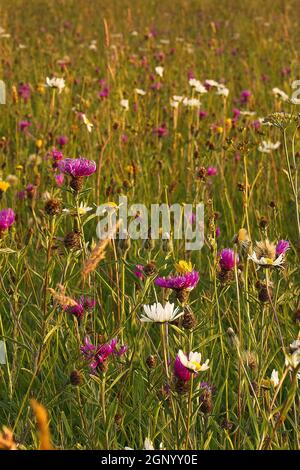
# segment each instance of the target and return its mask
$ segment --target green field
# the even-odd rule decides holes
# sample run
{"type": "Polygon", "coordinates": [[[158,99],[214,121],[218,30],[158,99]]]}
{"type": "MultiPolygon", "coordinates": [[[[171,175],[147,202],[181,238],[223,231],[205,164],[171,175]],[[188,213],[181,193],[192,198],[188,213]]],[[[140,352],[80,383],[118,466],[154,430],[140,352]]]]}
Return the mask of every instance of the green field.
{"type": "MultiPolygon", "coordinates": [[[[299,62],[300,7],[297,0],[218,1],[214,0],[116,0],[112,2],[75,0],[0,0],[0,157],[0,363],[0,449],[142,449],[148,447],[182,450],[299,449],[300,287],[299,263],[300,249],[299,184],[300,145],[300,106],[294,98],[300,86],[292,83],[300,79],[299,62]],[[106,204],[110,216],[120,213],[119,196],[127,196],[129,205],[178,204],[182,207],[204,203],[204,247],[188,251],[183,239],[175,239],[172,212],[169,239],[150,239],[121,239],[122,223],[113,229],[117,235],[101,242],[96,233],[99,204],[106,204]],[[141,321],[145,305],[173,303],[183,315],[165,323],[141,321]],[[160,277],[171,277],[167,288],[161,287],[160,277]],[[189,291],[186,281],[191,275],[197,278],[189,291]],[[82,353],[81,347],[88,336],[91,342],[82,353]],[[186,358],[190,352],[202,353],[198,356],[186,358]]],[[[128,217],[131,224],[145,221],[138,208],[128,217]]]]}

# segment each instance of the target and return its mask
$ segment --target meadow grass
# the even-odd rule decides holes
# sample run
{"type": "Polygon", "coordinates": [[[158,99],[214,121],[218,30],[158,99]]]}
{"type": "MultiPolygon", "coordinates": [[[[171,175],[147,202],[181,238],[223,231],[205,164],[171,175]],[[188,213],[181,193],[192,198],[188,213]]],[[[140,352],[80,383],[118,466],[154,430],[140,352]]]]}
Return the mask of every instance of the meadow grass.
{"type": "Polygon", "coordinates": [[[0,78],[6,85],[7,103],[0,106],[0,183],[9,181],[11,186],[1,192],[0,209],[13,208],[17,219],[8,230],[0,231],[0,340],[4,341],[7,363],[0,366],[0,424],[10,428],[19,448],[35,449],[41,446],[30,401],[32,397],[49,411],[52,444],[57,449],[142,449],[148,437],[156,448],[177,449],[299,449],[299,393],[297,379],[298,365],[290,368],[285,361],[299,332],[299,266],[300,244],[297,173],[299,164],[298,107],[273,95],[274,86],[291,96],[291,83],[299,78],[299,6],[297,1],[257,0],[252,2],[203,0],[128,1],[38,0],[0,2],[0,78]],[[96,206],[108,202],[118,204],[119,195],[127,195],[129,203],[205,203],[205,244],[201,250],[186,252],[183,240],[173,240],[173,245],[156,240],[146,244],[141,241],[122,242],[114,240],[96,252],[96,261],[85,277],[82,272],[99,241],[96,235],[96,206]],[[250,255],[257,240],[285,240],[290,242],[283,269],[261,268],[240,253],[241,246],[232,240],[242,227],[248,231],[250,255]],[[70,178],[65,176],[63,184],[57,184],[58,169],[53,164],[53,147],[69,158],[83,157],[96,162],[97,171],[87,178],[78,194],[69,187],[70,178]],[[175,294],[154,284],[157,276],[168,275],[179,260],[190,261],[200,278],[185,304],[179,302],[175,294]],[[192,328],[184,327],[181,319],[165,326],[140,321],[144,305],[169,300],[193,315],[192,328]],[[129,348],[123,356],[113,355],[93,375],[80,349],[86,336],[95,344],[107,343],[116,337],[129,348]],[[193,375],[181,391],[174,377],[173,364],[179,350],[201,352],[204,361],[209,359],[209,369],[193,375]],[[188,82],[192,76],[203,82],[213,79],[230,90],[228,96],[218,95],[214,86],[199,95],[188,82]],[[95,306],[85,312],[80,322],[65,302],[78,301],[81,295],[95,300],[95,306]],[[221,277],[220,250],[232,248],[239,263],[221,277]],[[174,95],[200,99],[201,107],[169,104],[174,95]],[[282,127],[283,115],[276,116],[280,126],[262,124],[262,118],[281,111],[293,114],[282,127]],[[47,77],[64,77],[66,87],[60,92],[44,85],[47,77]],[[262,141],[280,142],[279,148],[261,153],[262,141]],[[148,266],[148,275],[136,276],[136,265],[148,266]],[[279,372],[279,384],[270,380],[273,369],[279,372]],[[25,98],[19,83],[28,85],[30,96],[25,98]],[[82,118],[82,112],[93,125],[90,133],[82,118]],[[85,213],[80,210],[80,202],[93,209],[85,213]],[[68,136],[67,144],[59,145],[59,136],[68,136]],[[154,69],[163,66],[163,77],[154,69]],[[128,111],[120,102],[128,99],[128,111]],[[216,175],[206,174],[212,166],[216,175]],[[135,89],[145,90],[145,95],[138,94],[135,89]]]}

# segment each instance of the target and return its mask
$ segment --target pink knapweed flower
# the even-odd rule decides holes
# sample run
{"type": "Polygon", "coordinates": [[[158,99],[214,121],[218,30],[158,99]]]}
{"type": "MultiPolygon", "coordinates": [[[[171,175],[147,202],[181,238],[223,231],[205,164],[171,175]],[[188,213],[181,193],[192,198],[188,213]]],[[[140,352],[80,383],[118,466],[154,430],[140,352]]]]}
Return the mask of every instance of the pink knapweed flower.
{"type": "Polygon", "coordinates": [[[8,208],[0,211],[0,233],[6,231],[15,221],[15,215],[14,211],[10,208],[8,208]]]}

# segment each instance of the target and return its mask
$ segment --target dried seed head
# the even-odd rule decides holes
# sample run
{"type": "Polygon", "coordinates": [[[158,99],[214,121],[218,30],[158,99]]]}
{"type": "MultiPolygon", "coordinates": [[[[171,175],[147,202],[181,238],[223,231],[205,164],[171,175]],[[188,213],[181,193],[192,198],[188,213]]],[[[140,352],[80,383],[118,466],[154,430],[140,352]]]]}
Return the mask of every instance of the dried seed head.
{"type": "Polygon", "coordinates": [[[244,184],[242,183],[238,183],[237,188],[238,186],[238,191],[244,192],[245,190],[246,189],[244,184]]]}
{"type": "Polygon", "coordinates": [[[256,244],[254,250],[258,259],[262,258],[263,257],[268,258],[274,260],[276,255],[276,245],[268,240],[267,238],[265,241],[256,242],[256,244]]]}
{"type": "Polygon", "coordinates": [[[153,355],[149,355],[146,360],[147,367],[150,369],[154,369],[156,367],[157,363],[157,356],[153,355]]]}
{"type": "Polygon", "coordinates": [[[207,171],[205,167],[200,167],[198,170],[198,177],[200,180],[204,180],[206,179],[207,171]]]}
{"type": "Polygon", "coordinates": [[[188,299],[189,299],[190,291],[186,289],[175,289],[176,297],[180,303],[184,304],[187,303],[188,299]]]}
{"type": "Polygon", "coordinates": [[[188,330],[193,329],[196,325],[197,323],[196,318],[194,314],[191,310],[185,310],[182,319],[182,326],[183,328],[188,330]]]}
{"type": "Polygon", "coordinates": [[[83,187],[84,181],[84,177],[72,177],[71,181],[70,182],[70,187],[77,193],[81,191],[83,187]]]}
{"type": "Polygon", "coordinates": [[[217,278],[222,284],[226,284],[231,282],[234,280],[235,274],[233,270],[229,270],[219,269],[219,271],[217,273],[217,278]]]}
{"type": "Polygon", "coordinates": [[[70,374],[70,381],[71,385],[76,386],[80,386],[83,382],[83,377],[81,372],[76,370],[73,370],[70,374]]]}
{"type": "Polygon", "coordinates": [[[189,389],[189,381],[184,381],[176,377],[174,380],[174,386],[175,390],[179,395],[183,395],[188,393],[189,389]]]}
{"type": "Polygon", "coordinates": [[[257,382],[256,381],[252,381],[251,384],[252,387],[250,387],[250,393],[253,397],[254,394],[254,392],[257,397],[259,394],[260,388],[257,382]]]}
{"type": "Polygon", "coordinates": [[[116,413],[115,418],[114,416],[114,421],[117,426],[120,426],[122,422],[123,417],[120,413],[116,413]]]}
{"type": "Polygon", "coordinates": [[[295,323],[300,322],[300,309],[297,309],[294,314],[294,321],[297,322],[295,323]]]}
{"type": "Polygon", "coordinates": [[[150,261],[149,263],[144,266],[143,272],[146,276],[150,276],[154,275],[157,271],[156,265],[154,261],[150,261]]]}
{"type": "Polygon", "coordinates": [[[259,222],[259,226],[261,229],[265,229],[268,225],[268,223],[269,223],[267,218],[263,216],[263,217],[260,218],[259,222]]]}
{"type": "Polygon", "coordinates": [[[105,373],[107,372],[108,368],[108,364],[107,360],[102,361],[104,362],[98,364],[97,368],[100,372],[105,373]]]}
{"type": "Polygon", "coordinates": [[[221,428],[229,432],[231,431],[233,427],[233,423],[225,418],[221,421],[220,425],[221,427],[221,428]]]}
{"type": "Polygon", "coordinates": [[[74,249],[78,250],[81,249],[81,237],[79,232],[78,231],[74,231],[67,234],[64,239],[64,246],[68,249],[74,249]]]}
{"type": "Polygon", "coordinates": [[[242,358],[244,365],[248,367],[250,370],[255,371],[257,370],[258,364],[258,355],[251,351],[243,351],[242,354],[242,358]]]}
{"type": "Polygon", "coordinates": [[[268,287],[266,282],[257,281],[256,286],[258,293],[258,297],[261,302],[268,302],[272,299],[273,295],[273,283],[269,281],[268,285],[268,287]]]}
{"type": "Polygon", "coordinates": [[[207,414],[211,413],[213,406],[212,393],[211,389],[208,388],[203,391],[203,392],[200,396],[200,410],[205,414],[207,414]]]}
{"type": "Polygon", "coordinates": [[[61,201],[57,199],[50,199],[46,202],[45,207],[45,211],[48,215],[53,216],[54,216],[60,213],[61,211],[61,201]]]}

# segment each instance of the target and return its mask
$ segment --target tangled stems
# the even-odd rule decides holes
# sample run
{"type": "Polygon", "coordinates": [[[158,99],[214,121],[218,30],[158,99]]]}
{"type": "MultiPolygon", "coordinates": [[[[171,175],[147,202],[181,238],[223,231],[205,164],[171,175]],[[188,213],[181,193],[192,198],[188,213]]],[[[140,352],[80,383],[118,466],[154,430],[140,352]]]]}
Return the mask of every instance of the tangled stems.
{"type": "Polygon", "coordinates": [[[163,353],[164,363],[167,380],[169,381],[170,377],[168,363],[168,350],[167,342],[168,328],[167,323],[162,323],[160,329],[161,327],[161,337],[163,353]]]}
{"type": "Polygon", "coordinates": [[[287,141],[286,128],[282,129],[284,144],[284,150],[287,164],[289,181],[291,186],[295,201],[296,214],[298,234],[300,241],[300,217],[299,213],[298,190],[298,179],[296,162],[295,153],[295,139],[298,128],[298,126],[293,135],[292,142],[292,152],[293,162],[295,174],[295,178],[293,179],[292,169],[288,150],[287,141]]]}
{"type": "Polygon", "coordinates": [[[192,404],[193,392],[193,388],[194,374],[192,373],[191,375],[189,392],[188,401],[187,419],[186,428],[186,434],[185,449],[189,448],[188,447],[188,443],[190,439],[190,428],[192,409],[192,404]]]}

